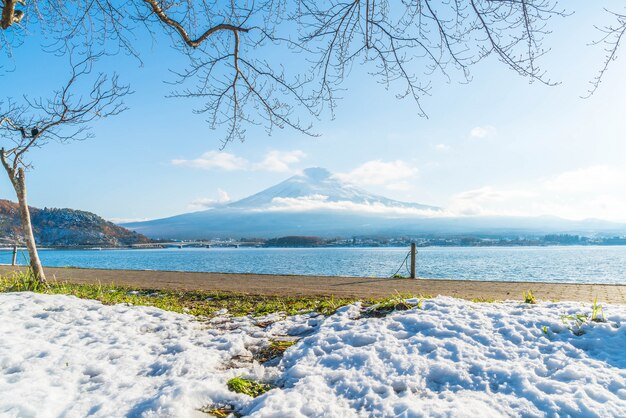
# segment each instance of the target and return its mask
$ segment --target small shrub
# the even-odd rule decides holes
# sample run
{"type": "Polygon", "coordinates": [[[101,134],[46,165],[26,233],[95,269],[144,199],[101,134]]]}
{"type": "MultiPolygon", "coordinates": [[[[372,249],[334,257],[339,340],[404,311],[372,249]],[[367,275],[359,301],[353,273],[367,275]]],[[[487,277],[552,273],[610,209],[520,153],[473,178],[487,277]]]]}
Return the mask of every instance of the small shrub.
{"type": "Polygon", "coordinates": [[[528,290],[528,292],[524,292],[523,297],[524,295],[524,303],[531,304],[536,304],[537,302],[537,301],[532,291],[533,290],[528,290]]]}
{"type": "Polygon", "coordinates": [[[253,397],[259,396],[263,394],[271,389],[270,385],[243,378],[240,376],[232,378],[227,382],[227,386],[230,391],[247,395],[253,397]]]}

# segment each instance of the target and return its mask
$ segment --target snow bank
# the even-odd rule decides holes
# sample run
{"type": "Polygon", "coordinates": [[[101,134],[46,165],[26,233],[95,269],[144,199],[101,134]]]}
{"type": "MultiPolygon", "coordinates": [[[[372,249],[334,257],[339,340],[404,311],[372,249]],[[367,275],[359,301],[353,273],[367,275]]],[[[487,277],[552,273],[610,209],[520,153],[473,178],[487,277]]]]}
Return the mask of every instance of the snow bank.
{"type": "Polygon", "coordinates": [[[481,304],[440,297],[422,303],[422,308],[399,312],[380,319],[360,319],[361,313],[357,305],[344,308],[326,321],[318,332],[302,341],[283,357],[283,390],[270,392],[251,403],[246,412],[256,417],[274,416],[279,413],[283,416],[465,416],[624,416],[626,409],[626,325],[626,308],[622,306],[605,307],[607,322],[582,324],[583,335],[575,336],[576,324],[564,324],[562,316],[589,312],[589,307],[576,303],[551,303],[532,305],[515,303],[481,304]]]}
{"type": "MultiPolygon", "coordinates": [[[[191,317],[148,307],[138,307],[125,305],[105,306],[98,302],[57,295],[53,296],[28,293],[0,294],[0,417],[83,417],[87,416],[108,417],[165,417],[208,416],[198,413],[198,409],[217,400],[240,407],[250,401],[249,397],[227,391],[226,380],[243,373],[266,379],[265,370],[240,360],[253,358],[250,349],[264,345],[273,334],[273,330],[264,331],[250,318],[218,318],[212,321],[200,322],[191,317]]],[[[288,333],[295,320],[299,330],[307,320],[295,317],[273,327],[278,333],[288,333]]]]}
{"type": "Polygon", "coordinates": [[[575,336],[570,328],[576,328],[572,321],[563,321],[562,315],[588,314],[590,306],[577,303],[548,303],[530,306],[517,303],[479,304],[441,297],[423,302],[421,308],[398,312],[383,318],[365,318],[359,304],[346,307],[324,321],[310,314],[286,318],[276,314],[261,319],[220,317],[207,321],[152,308],[121,305],[107,306],[71,297],[24,294],[0,294],[0,416],[41,417],[194,416],[202,406],[217,403],[234,405],[243,415],[292,417],[307,416],[341,417],[362,416],[621,416],[626,409],[626,306],[604,306],[607,322],[582,324],[583,335],[575,336]],[[305,337],[287,351],[280,364],[265,367],[251,360],[252,354],[272,337],[297,334],[305,337]],[[272,382],[279,387],[255,399],[227,391],[226,380],[241,374],[272,382]]]}

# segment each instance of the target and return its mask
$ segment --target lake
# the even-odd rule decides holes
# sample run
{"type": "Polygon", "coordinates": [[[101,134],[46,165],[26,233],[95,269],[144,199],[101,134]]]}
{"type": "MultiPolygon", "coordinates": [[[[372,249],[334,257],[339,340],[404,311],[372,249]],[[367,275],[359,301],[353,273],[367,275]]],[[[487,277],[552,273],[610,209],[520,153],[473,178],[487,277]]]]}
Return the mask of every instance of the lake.
{"type": "MultiPolygon", "coordinates": [[[[123,249],[107,250],[40,250],[40,256],[44,265],[54,267],[75,266],[89,268],[249,273],[377,277],[388,277],[397,271],[408,252],[408,248],[322,248],[308,249],[260,248],[171,248],[138,250],[123,249]]],[[[566,246],[562,247],[430,247],[417,249],[417,273],[419,277],[445,279],[512,281],[626,284],[626,246],[566,246]]],[[[0,252],[0,263],[11,263],[11,250],[0,252]]],[[[20,251],[17,262],[24,264],[27,258],[25,252],[20,251]]],[[[402,267],[398,273],[408,275],[407,269],[402,267]]]]}

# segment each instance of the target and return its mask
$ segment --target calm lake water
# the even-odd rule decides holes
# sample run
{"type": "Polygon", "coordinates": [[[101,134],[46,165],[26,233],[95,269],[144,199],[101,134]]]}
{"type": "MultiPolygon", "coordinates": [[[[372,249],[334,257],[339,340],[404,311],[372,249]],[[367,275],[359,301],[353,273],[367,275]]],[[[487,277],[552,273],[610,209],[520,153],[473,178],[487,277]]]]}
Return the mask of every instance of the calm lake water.
{"type": "MultiPolygon", "coordinates": [[[[406,256],[408,249],[400,248],[340,248],[294,249],[238,248],[181,249],[174,248],[145,250],[41,250],[40,255],[44,266],[75,266],[91,268],[249,273],[388,277],[396,271],[406,256]]],[[[626,284],[626,246],[603,247],[585,246],[569,246],[565,247],[494,247],[470,248],[430,247],[417,250],[417,274],[421,277],[445,279],[560,282],[581,283],[611,283],[626,284]]],[[[10,263],[11,251],[0,251],[0,263],[10,263]]],[[[20,252],[17,262],[24,263],[27,257],[20,252]]],[[[399,272],[406,275],[408,271],[403,267],[399,272]]]]}

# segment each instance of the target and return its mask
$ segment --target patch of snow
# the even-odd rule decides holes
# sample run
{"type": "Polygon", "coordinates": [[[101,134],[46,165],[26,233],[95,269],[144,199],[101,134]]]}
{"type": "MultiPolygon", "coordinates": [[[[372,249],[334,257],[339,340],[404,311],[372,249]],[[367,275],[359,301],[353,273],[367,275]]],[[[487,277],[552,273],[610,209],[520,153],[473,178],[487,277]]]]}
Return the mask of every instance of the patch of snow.
{"type": "Polygon", "coordinates": [[[467,416],[621,416],[626,409],[626,306],[604,305],[605,323],[587,322],[581,326],[582,336],[574,335],[575,326],[563,316],[589,313],[590,304],[570,303],[544,303],[532,306],[513,302],[486,304],[441,297],[425,301],[410,310],[395,312],[383,318],[365,318],[360,303],[347,306],[328,318],[312,313],[292,317],[274,313],[260,318],[220,316],[204,320],[148,307],[121,305],[109,306],[68,296],[15,293],[0,296],[0,417],[116,417],[120,416],[167,417],[207,416],[197,410],[211,404],[230,404],[243,414],[256,417],[467,416]],[[228,391],[226,380],[239,374],[279,386],[255,399],[228,391]],[[281,361],[265,367],[252,360],[255,352],[277,338],[302,338],[287,350],[281,361]]]}
{"type": "Polygon", "coordinates": [[[599,416],[623,416],[626,406],[626,327],[622,326],[626,318],[626,306],[604,306],[607,321],[603,323],[590,322],[582,326],[585,333],[579,337],[573,334],[564,315],[589,314],[589,306],[578,303],[548,303],[533,305],[514,303],[481,304],[440,297],[423,301],[423,308],[397,312],[384,318],[357,319],[361,311],[358,304],[344,308],[326,320],[316,333],[302,340],[286,353],[282,361],[281,390],[273,390],[251,402],[243,413],[256,417],[283,416],[297,417],[308,416],[342,417],[357,416],[599,416]]]}
{"type": "MultiPolygon", "coordinates": [[[[257,326],[251,318],[216,318],[202,323],[191,316],[172,313],[155,308],[124,305],[107,306],[95,301],[83,300],[71,296],[24,293],[0,294],[0,413],[1,417],[152,417],[168,417],[207,416],[196,411],[212,402],[224,402],[242,408],[250,401],[249,397],[231,392],[226,387],[227,379],[244,374],[261,380],[273,372],[250,362],[240,364],[233,360],[243,358],[252,359],[252,350],[265,345],[274,334],[257,326]]],[[[288,329],[291,322],[309,319],[294,317],[284,321],[283,327],[288,329]]]]}

